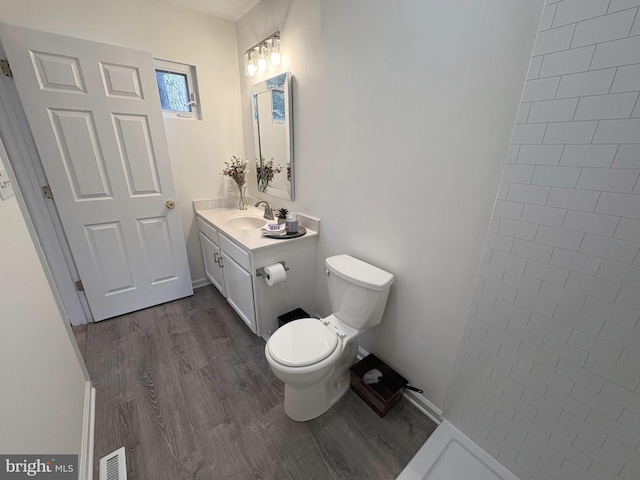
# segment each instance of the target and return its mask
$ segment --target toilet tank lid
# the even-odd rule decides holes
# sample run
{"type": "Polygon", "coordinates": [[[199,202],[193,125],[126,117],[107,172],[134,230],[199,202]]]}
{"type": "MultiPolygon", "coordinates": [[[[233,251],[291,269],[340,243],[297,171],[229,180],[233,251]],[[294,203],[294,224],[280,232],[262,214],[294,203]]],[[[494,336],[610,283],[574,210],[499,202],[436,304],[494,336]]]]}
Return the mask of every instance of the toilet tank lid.
{"type": "Polygon", "coordinates": [[[342,254],[326,258],[325,264],[331,274],[335,274],[344,279],[360,286],[374,290],[381,291],[390,287],[394,280],[394,276],[390,273],[346,254],[342,254]]]}

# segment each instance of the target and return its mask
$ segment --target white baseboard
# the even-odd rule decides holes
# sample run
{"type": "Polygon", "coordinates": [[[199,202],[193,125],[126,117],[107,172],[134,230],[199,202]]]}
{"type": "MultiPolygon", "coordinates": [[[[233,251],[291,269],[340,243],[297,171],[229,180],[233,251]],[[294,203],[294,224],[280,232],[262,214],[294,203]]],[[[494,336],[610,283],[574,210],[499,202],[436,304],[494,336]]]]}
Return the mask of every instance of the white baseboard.
{"type": "MultiPolygon", "coordinates": [[[[438,425],[442,422],[442,410],[435,406],[434,404],[421,394],[406,389],[402,395],[422,413],[429,417],[434,422],[438,425]]],[[[358,349],[358,359],[360,360],[370,353],[360,347],[358,349]]]]}
{"type": "Polygon", "coordinates": [[[403,396],[419,410],[424,414],[429,417],[432,421],[438,425],[443,421],[442,414],[442,410],[437,407],[423,395],[413,391],[405,390],[403,396]]]}
{"type": "Polygon", "coordinates": [[[93,480],[93,475],[94,438],[95,430],[95,412],[96,390],[92,385],[90,381],[86,381],[83,420],[83,429],[81,449],[79,460],[79,480],[93,480]]]}
{"type": "Polygon", "coordinates": [[[195,280],[192,281],[192,285],[193,289],[195,289],[203,287],[211,284],[210,280],[206,277],[203,278],[195,280]]]}

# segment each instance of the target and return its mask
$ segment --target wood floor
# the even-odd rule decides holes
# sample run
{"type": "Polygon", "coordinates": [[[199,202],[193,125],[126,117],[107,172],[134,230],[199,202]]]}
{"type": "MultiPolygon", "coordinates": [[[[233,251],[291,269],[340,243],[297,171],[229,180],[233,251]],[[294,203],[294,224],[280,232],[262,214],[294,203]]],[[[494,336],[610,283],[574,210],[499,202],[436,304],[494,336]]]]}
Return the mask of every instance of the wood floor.
{"type": "Polygon", "coordinates": [[[434,424],[404,399],[382,420],[351,391],[323,416],[305,423],[293,422],[283,413],[283,385],[272,373],[264,356],[264,341],[249,330],[216,290],[210,286],[201,288],[191,297],[94,324],[76,330],[91,378],[97,390],[95,452],[96,478],[99,458],[125,445],[129,480],[238,479],[394,479],[435,428],[434,424]]]}

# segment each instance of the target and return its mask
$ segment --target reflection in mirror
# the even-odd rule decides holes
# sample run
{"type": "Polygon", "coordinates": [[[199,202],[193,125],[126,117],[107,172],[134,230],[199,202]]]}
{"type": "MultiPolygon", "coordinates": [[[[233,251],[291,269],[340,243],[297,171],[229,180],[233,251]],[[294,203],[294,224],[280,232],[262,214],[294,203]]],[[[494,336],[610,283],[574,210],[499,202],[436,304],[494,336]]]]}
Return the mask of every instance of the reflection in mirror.
{"type": "Polygon", "coordinates": [[[284,199],[293,200],[294,196],[292,141],[291,96],[291,76],[289,71],[251,86],[253,114],[253,124],[257,180],[258,191],[284,199]]]}

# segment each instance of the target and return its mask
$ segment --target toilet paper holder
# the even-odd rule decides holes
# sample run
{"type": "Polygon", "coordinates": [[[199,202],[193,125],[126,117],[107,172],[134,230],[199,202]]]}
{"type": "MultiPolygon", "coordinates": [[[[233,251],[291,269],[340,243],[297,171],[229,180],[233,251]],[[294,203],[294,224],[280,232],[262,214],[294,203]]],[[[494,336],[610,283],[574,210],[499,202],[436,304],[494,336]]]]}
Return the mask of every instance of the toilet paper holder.
{"type": "MultiPolygon", "coordinates": [[[[264,267],[260,267],[256,269],[256,276],[264,276],[264,267]]],[[[289,271],[290,270],[289,267],[286,266],[285,261],[280,261],[276,263],[279,263],[283,265],[285,271],[289,271]]]]}

